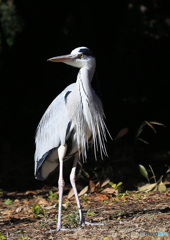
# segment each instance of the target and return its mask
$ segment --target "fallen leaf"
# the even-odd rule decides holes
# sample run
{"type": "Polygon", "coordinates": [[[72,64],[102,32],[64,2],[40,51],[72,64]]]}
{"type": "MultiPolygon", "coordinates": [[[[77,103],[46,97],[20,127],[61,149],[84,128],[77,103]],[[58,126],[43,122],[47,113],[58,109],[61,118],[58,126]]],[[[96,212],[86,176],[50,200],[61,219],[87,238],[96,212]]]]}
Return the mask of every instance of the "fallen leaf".
{"type": "Polygon", "coordinates": [[[145,121],[146,124],[152,128],[155,133],[156,133],[156,131],[154,127],[151,125],[154,124],[156,124],[156,122],[152,122],[152,124],[150,123],[151,122],[145,121]]]}
{"type": "Polygon", "coordinates": [[[38,202],[39,205],[48,205],[50,203],[44,199],[40,199],[38,202]]]}
{"type": "Polygon", "coordinates": [[[118,198],[114,198],[115,201],[119,201],[121,199],[118,198]]]}
{"type": "Polygon", "coordinates": [[[74,195],[74,191],[72,187],[68,194],[67,199],[69,199],[74,195]]]}
{"type": "MultiPolygon", "coordinates": [[[[82,230],[77,230],[76,233],[76,235],[80,235],[83,236],[84,234],[84,228],[83,230],[81,229],[82,230]]],[[[72,239],[77,240],[74,238],[70,238],[67,240],[74,240],[72,239]]]]}
{"type": "Polygon", "coordinates": [[[9,196],[16,195],[17,192],[10,192],[5,195],[9,196]]]}
{"type": "Polygon", "coordinates": [[[163,219],[170,218],[170,215],[166,214],[162,215],[163,214],[159,214],[155,217],[158,218],[162,218],[163,219]]]}
{"type": "Polygon", "coordinates": [[[19,192],[15,195],[20,196],[22,196],[26,194],[22,192],[19,192]]]}
{"type": "Polygon", "coordinates": [[[148,184],[138,188],[138,192],[148,192],[154,190],[155,190],[155,189],[157,185],[157,183],[153,183],[155,184],[148,184]]]}
{"type": "Polygon", "coordinates": [[[156,122],[149,122],[152,124],[159,125],[165,127],[166,127],[164,124],[156,122]]]}
{"type": "Polygon", "coordinates": [[[12,217],[16,219],[20,219],[22,217],[18,214],[14,214],[12,217]]]}
{"type": "Polygon", "coordinates": [[[53,239],[53,236],[52,235],[47,238],[49,239],[53,239]]]}
{"type": "Polygon", "coordinates": [[[166,191],[166,187],[162,181],[161,181],[159,185],[158,184],[158,188],[159,192],[165,192],[166,191]]]}
{"type": "Polygon", "coordinates": [[[56,206],[56,204],[55,204],[51,206],[44,207],[45,210],[50,210],[55,208],[56,206]]]}
{"type": "Polygon", "coordinates": [[[125,197],[121,197],[120,200],[125,200],[130,197],[126,196],[123,196],[125,197]]]}
{"type": "Polygon", "coordinates": [[[106,179],[102,184],[101,187],[103,187],[109,183],[110,181],[110,179],[106,179]]]}
{"type": "Polygon", "coordinates": [[[15,210],[17,213],[22,211],[22,207],[19,207],[15,210]]]}
{"type": "Polygon", "coordinates": [[[44,191],[49,190],[52,188],[50,186],[46,185],[45,184],[42,188],[43,191],[46,190],[44,191]]]}
{"type": "Polygon", "coordinates": [[[98,222],[106,219],[103,217],[93,217],[93,222],[98,222]]]}
{"type": "Polygon", "coordinates": [[[114,141],[120,138],[126,134],[127,134],[129,130],[127,129],[129,128],[123,128],[117,135],[114,139],[114,141]]]}
{"type": "Polygon", "coordinates": [[[78,193],[79,197],[85,194],[85,192],[86,194],[88,190],[88,186],[86,186],[79,194],[78,193]]]}
{"type": "MultiPolygon", "coordinates": [[[[24,194],[28,195],[31,194],[35,195],[43,191],[41,190],[37,190],[35,191],[28,191],[24,194]]],[[[18,195],[18,194],[17,193],[17,195],[18,195]]]]}
{"type": "Polygon", "coordinates": [[[24,212],[28,212],[30,209],[30,208],[27,204],[23,209],[24,212]]]}
{"type": "Polygon", "coordinates": [[[108,194],[118,193],[118,190],[117,190],[113,188],[107,188],[102,191],[100,192],[103,193],[110,193],[108,194]]]}
{"type": "Polygon", "coordinates": [[[96,193],[96,195],[101,201],[108,200],[110,199],[106,196],[106,195],[98,193],[96,193]]]}
{"type": "MultiPolygon", "coordinates": [[[[71,238],[73,237],[69,238],[71,237],[67,238],[67,240],[77,240],[77,238],[71,238]]],[[[50,239],[55,239],[53,237],[51,238],[47,238],[50,239]]],[[[82,230],[82,232],[83,232],[83,231],[82,230]]]]}
{"type": "Polygon", "coordinates": [[[100,188],[101,190],[101,185],[100,180],[99,183],[98,181],[95,187],[97,192],[100,188]]]}
{"type": "Polygon", "coordinates": [[[94,181],[90,180],[89,182],[90,192],[91,193],[95,191],[95,185],[94,181]]]}

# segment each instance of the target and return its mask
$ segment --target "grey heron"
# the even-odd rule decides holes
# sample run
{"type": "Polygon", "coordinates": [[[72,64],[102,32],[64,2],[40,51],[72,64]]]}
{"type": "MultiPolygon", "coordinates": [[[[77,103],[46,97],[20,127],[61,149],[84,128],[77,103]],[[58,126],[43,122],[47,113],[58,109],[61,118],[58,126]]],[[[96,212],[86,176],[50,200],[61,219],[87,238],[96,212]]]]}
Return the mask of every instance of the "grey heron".
{"type": "Polygon", "coordinates": [[[74,156],[73,166],[72,167],[70,177],[70,181],[73,188],[79,212],[81,225],[90,224],[85,221],[78,196],[75,181],[77,163],[80,156],[81,155],[83,159],[87,159],[87,150],[89,145],[93,144],[95,156],[96,158],[96,151],[100,150],[101,156],[108,155],[105,146],[107,128],[104,121],[104,113],[101,101],[100,100],[91,86],[91,82],[93,77],[96,65],[96,61],[92,52],[87,47],[78,47],[71,52],[71,54],[67,55],[50,58],[48,61],[55,62],[62,62],[80,69],[78,73],[76,83],[74,83],[65,88],[53,101],[47,109],[38,125],[35,140],[36,147],[35,154],[35,177],[39,180],[45,180],[57,167],[59,164],[59,177],[58,181],[59,195],[58,218],[57,231],[61,230],[61,221],[62,201],[64,184],[63,173],[63,162],[74,156]]]}

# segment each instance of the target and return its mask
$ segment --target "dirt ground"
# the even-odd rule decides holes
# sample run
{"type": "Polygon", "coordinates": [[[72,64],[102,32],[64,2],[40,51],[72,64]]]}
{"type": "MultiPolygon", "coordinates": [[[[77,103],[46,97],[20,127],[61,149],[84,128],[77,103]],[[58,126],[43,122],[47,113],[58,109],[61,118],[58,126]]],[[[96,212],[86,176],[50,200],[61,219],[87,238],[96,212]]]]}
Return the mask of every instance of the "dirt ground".
{"type": "Polygon", "coordinates": [[[62,222],[63,228],[71,228],[68,230],[58,232],[49,230],[56,228],[57,217],[58,189],[54,187],[50,189],[47,185],[45,188],[39,190],[23,192],[1,192],[0,199],[0,239],[6,239],[10,240],[21,239],[37,239],[41,240],[52,239],[63,239],[67,240],[80,239],[137,239],[170,239],[170,193],[169,188],[165,193],[154,192],[145,194],[134,192],[127,192],[123,194],[116,192],[112,193],[96,191],[90,193],[86,193],[80,197],[81,203],[86,220],[90,222],[97,222],[104,225],[91,226],[87,225],[83,228],[80,228],[78,212],[76,208],[76,202],[74,196],[68,198],[68,194],[64,194],[63,201],[63,205],[62,222]],[[156,236],[159,234],[166,234],[163,236],[156,236]]]}

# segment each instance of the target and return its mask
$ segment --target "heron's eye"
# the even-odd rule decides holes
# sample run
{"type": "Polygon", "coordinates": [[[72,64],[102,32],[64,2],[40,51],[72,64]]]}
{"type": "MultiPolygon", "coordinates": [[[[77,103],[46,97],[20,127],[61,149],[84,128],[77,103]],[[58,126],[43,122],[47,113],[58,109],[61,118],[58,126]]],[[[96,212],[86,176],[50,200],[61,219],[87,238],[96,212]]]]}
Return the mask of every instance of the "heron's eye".
{"type": "Polygon", "coordinates": [[[82,55],[79,57],[83,58],[84,56],[84,54],[80,54],[82,55]]]}

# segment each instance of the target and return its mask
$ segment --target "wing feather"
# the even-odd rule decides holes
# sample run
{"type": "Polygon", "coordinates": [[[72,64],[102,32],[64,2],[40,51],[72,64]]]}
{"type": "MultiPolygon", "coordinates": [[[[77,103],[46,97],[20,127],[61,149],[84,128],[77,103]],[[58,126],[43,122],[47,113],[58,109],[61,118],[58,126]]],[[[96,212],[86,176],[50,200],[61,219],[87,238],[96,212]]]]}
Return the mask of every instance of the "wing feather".
{"type": "Polygon", "coordinates": [[[73,83],[63,90],[53,101],[47,109],[44,114],[40,121],[40,122],[37,128],[35,140],[36,148],[34,157],[35,163],[35,172],[36,174],[38,160],[39,161],[42,157],[42,156],[52,149],[57,147],[61,144],[65,144],[66,139],[66,135],[68,135],[69,134],[71,130],[70,125],[70,120],[66,112],[65,101],[65,96],[67,93],[72,91],[75,85],[75,83],[73,83]]]}

